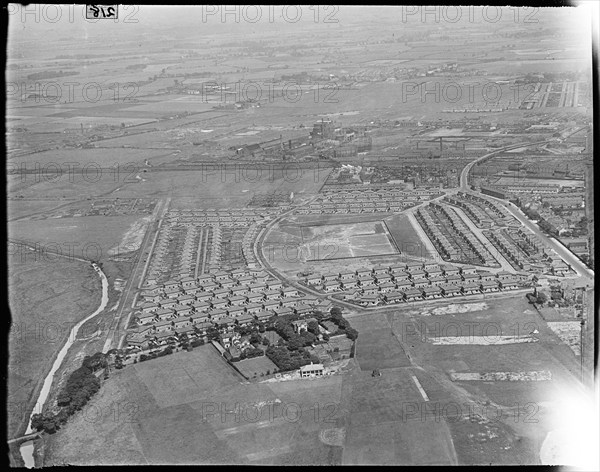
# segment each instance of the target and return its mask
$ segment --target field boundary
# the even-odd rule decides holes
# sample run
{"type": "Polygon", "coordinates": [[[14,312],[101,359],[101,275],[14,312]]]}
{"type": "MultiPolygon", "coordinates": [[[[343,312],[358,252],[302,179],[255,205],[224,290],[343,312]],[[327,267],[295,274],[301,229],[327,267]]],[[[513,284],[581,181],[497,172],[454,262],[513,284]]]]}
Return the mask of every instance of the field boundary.
{"type": "Polygon", "coordinates": [[[399,247],[397,242],[393,235],[384,219],[381,220],[385,229],[386,234],[388,238],[397,251],[398,254],[402,254],[402,252],[399,247]]]}

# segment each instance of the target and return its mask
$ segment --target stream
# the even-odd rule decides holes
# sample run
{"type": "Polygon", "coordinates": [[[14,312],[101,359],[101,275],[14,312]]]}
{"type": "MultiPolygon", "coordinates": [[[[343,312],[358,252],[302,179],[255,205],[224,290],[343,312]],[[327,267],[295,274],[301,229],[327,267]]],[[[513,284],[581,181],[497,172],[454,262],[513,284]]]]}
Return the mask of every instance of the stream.
{"type": "MultiPolygon", "coordinates": [[[[94,263],[91,264],[100,277],[102,284],[102,297],[100,305],[94,312],[78,323],[73,327],[69,335],[65,344],[59,352],[52,366],[45,379],[37,401],[32,411],[31,416],[42,411],[50,391],[55,373],[58,371],[69,349],[76,339],[80,327],[86,322],[96,316],[104,310],[108,302],[108,281],[105,275],[99,266],[94,263]]],[[[20,447],[20,452],[27,468],[33,468],[35,464],[33,455],[34,451],[34,441],[26,441],[20,447]]],[[[31,418],[25,434],[25,436],[34,432],[31,426],[31,418]]]]}

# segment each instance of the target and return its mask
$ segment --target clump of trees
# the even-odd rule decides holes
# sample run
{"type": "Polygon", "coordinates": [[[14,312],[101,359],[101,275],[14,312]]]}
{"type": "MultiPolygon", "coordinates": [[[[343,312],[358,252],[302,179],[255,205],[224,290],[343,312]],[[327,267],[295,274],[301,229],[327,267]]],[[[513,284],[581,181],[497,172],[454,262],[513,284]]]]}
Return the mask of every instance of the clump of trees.
{"type": "Polygon", "coordinates": [[[346,334],[347,337],[353,341],[357,339],[358,335],[358,331],[352,328],[347,320],[343,318],[341,310],[338,306],[331,309],[331,318],[338,328],[338,331],[334,334],[346,334]]]}
{"type": "Polygon", "coordinates": [[[108,371],[107,355],[99,352],[91,356],[86,356],[83,360],[81,366],[70,374],[65,384],[57,398],[57,404],[60,408],[57,414],[49,412],[33,415],[31,421],[32,428],[38,431],[44,431],[51,434],[57,430],[76,412],[82,409],[92,397],[99,390],[101,385],[99,380],[95,374],[96,371],[104,370],[105,378],[108,371]]]}
{"type": "Polygon", "coordinates": [[[299,369],[300,367],[312,363],[319,363],[319,359],[314,356],[311,356],[305,349],[293,350],[285,346],[268,346],[266,353],[267,357],[275,364],[280,371],[287,371],[299,369]]]}

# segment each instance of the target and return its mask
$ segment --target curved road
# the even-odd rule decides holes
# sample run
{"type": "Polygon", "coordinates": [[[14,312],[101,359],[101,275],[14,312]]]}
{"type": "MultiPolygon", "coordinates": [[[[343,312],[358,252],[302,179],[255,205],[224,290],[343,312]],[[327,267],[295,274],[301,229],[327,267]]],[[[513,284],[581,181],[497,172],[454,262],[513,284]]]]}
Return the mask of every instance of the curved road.
{"type": "Polygon", "coordinates": [[[478,163],[496,154],[510,150],[529,147],[536,146],[543,144],[547,144],[556,141],[553,139],[531,143],[524,143],[509,145],[482,156],[474,160],[465,166],[461,172],[460,181],[460,187],[463,191],[468,189],[468,175],[472,167],[478,163]]]}
{"type": "MultiPolygon", "coordinates": [[[[576,256],[561,243],[555,239],[549,237],[534,223],[525,216],[516,205],[505,200],[487,195],[484,196],[501,204],[520,222],[535,234],[550,247],[582,277],[587,281],[593,282],[594,272],[590,269],[576,256]]],[[[468,175],[473,166],[479,162],[496,154],[507,150],[528,147],[537,146],[541,144],[553,142],[555,140],[548,140],[526,144],[517,144],[505,147],[493,152],[480,157],[465,166],[460,177],[460,188],[464,191],[469,189],[468,184],[468,175]]]]}

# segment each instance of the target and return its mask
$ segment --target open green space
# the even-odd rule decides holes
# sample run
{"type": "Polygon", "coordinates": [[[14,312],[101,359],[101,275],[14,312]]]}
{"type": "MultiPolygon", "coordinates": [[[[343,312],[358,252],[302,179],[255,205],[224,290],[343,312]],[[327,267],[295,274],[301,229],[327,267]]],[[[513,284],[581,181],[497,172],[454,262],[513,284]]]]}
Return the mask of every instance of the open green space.
{"type": "Polygon", "coordinates": [[[340,456],[335,447],[325,444],[320,438],[320,430],[330,428],[341,410],[324,409],[328,404],[339,402],[342,376],[338,376],[312,381],[298,381],[279,383],[243,383],[243,378],[233,370],[212,346],[207,345],[190,352],[181,352],[128,367],[112,375],[94,399],[90,407],[73,418],[68,426],[49,438],[49,453],[46,457],[46,465],[67,462],[73,464],[281,464],[339,464],[340,456]],[[112,447],[105,452],[105,444],[110,436],[112,447]]]}
{"type": "Polygon", "coordinates": [[[427,259],[433,258],[426,245],[421,239],[406,215],[401,214],[385,218],[384,222],[391,236],[401,253],[408,257],[413,257],[427,259]]]}
{"type": "Polygon", "coordinates": [[[11,327],[8,340],[9,359],[8,364],[8,388],[7,395],[8,409],[7,434],[9,438],[24,432],[27,426],[29,414],[34,405],[43,379],[50,368],[55,356],[66,340],[73,325],[96,309],[100,301],[100,280],[91,266],[78,261],[58,259],[50,261],[31,254],[9,255],[9,305],[11,312],[11,327]]]}

